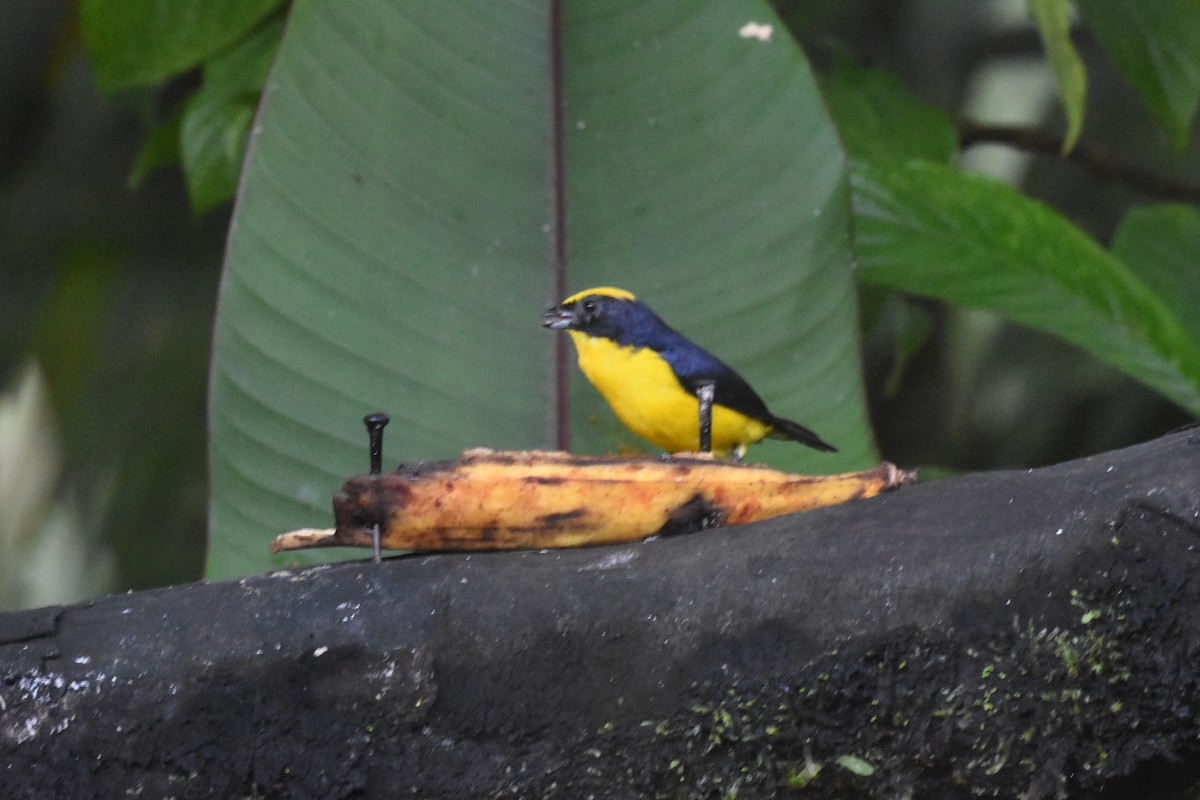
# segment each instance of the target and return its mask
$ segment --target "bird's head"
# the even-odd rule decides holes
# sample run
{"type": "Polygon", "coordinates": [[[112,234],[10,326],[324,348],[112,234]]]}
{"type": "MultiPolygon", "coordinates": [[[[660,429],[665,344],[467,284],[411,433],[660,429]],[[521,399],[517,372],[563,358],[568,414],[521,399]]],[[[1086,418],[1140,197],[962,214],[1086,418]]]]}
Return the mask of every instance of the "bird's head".
{"type": "Polygon", "coordinates": [[[648,312],[632,293],[615,287],[600,287],[583,291],[566,298],[562,303],[547,310],[543,316],[543,326],[551,329],[577,331],[592,336],[605,337],[619,340],[628,323],[633,318],[648,312]]]}

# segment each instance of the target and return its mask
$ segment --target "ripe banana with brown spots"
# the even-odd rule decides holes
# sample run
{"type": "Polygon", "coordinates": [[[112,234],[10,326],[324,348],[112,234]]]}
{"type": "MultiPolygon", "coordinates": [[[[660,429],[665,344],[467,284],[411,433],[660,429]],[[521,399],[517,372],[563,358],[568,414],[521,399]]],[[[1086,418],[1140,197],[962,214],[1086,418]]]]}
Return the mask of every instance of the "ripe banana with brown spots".
{"type": "Polygon", "coordinates": [[[794,475],[759,466],[728,463],[701,456],[628,458],[573,456],[562,452],[469,450],[458,460],[403,465],[393,473],[363,475],[349,479],[333,497],[335,530],[301,530],[280,535],[271,543],[271,552],[330,546],[372,547],[374,526],[378,524],[382,548],[427,551],[450,551],[561,548],[628,542],[655,535],[746,523],[871,496],[914,481],[915,476],[887,463],[866,471],[827,476],[794,475]]]}

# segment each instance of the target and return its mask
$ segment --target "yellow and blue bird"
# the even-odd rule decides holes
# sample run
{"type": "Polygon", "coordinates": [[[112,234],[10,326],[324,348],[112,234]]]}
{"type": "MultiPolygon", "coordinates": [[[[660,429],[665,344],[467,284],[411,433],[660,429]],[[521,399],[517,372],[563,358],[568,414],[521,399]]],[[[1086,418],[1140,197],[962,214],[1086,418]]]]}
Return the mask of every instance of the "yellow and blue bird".
{"type": "Polygon", "coordinates": [[[772,414],[760,396],[734,370],[666,324],[659,316],[627,290],[601,286],[574,294],[543,314],[544,327],[567,331],[576,346],[579,367],[619,418],[632,432],[669,452],[686,452],[699,450],[699,402],[697,392],[702,384],[710,381],[714,388],[711,433],[712,452],[720,457],[732,453],[739,459],[747,446],[767,437],[793,440],[825,452],[837,451],[808,428],[772,414]]]}

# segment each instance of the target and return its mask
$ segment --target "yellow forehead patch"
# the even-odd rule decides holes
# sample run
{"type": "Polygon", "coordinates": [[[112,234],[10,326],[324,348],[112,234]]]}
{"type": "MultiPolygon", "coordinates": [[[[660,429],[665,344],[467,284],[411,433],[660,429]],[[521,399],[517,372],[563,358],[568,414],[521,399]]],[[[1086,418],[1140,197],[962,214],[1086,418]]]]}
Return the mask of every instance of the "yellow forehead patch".
{"type": "Polygon", "coordinates": [[[631,292],[619,288],[606,286],[589,289],[579,292],[567,298],[563,301],[563,305],[575,302],[584,297],[590,295],[599,295],[628,300],[636,300],[636,298],[631,292]]]}

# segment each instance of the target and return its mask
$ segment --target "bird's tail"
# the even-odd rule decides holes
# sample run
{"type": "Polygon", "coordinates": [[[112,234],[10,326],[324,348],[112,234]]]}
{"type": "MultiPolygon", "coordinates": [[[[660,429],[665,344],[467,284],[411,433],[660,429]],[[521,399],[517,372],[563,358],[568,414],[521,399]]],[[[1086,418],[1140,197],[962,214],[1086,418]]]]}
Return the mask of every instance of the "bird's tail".
{"type": "Polygon", "coordinates": [[[773,429],[770,438],[788,439],[796,441],[823,452],[837,452],[837,448],[824,441],[815,433],[799,424],[783,418],[773,417],[770,422],[773,429]]]}

